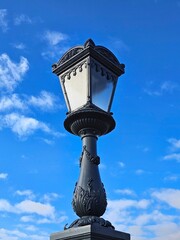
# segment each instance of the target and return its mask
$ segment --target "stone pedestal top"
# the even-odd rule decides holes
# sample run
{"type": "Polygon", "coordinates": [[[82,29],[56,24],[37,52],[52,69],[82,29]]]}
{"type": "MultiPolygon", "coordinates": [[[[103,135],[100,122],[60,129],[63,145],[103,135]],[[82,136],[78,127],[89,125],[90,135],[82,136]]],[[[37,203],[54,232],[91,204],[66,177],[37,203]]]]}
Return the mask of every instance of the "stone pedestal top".
{"type": "Polygon", "coordinates": [[[92,224],[94,225],[89,225],[80,227],[72,228],[65,230],[64,231],[51,234],[50,239],[51,240],[130,240],[130,234],[118,231],[104,227],[100,226],[97,224],[92,224]]]}

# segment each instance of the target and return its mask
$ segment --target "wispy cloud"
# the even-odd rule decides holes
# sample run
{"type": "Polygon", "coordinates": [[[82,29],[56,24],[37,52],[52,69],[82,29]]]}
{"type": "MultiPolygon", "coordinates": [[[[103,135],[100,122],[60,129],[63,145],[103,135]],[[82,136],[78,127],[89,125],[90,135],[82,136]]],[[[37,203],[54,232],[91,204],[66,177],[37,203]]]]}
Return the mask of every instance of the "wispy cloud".
{"type": "Polygon", "coordinates": [[[176,189],[160,189],[162,190],[154,191],[152,192],[152,196],[164,202],[170,206],[177,209],[180,209],[180,200],[179,202],[180,196],[180,190],[176,189]]]}
{"type": "Polygon", "coordinates": [[[112,47],[116,49],[116,51],[121,52],[119,53],[124,52],[129,52],[130,49],[128,45],[121,39],[114,38],[110,38],[111,44],[112,47]]]}
{"type": "Polygon", "coordinates": [[[136,175],[141,175],[145,173],[146,172],[142,169],[137,169],[135,172],[136,175]]]}
{"type": "Polygon", "coordinates": [[[14,94],[16,93],[10,94],[3,94],[5,95],[0,98],[0,112],[6,112],[12,110],[22,110],[20,111],[26,110],[31,107],[31,108],[34,107],[39,109],[42,111],[46,111],[46,112],[64,108],[65,107],[64,104],[61,104],[59,98],[52,93],[45,91],[41,91],[39,95],[37,96],[30,95],[30,96],[23,94],[24,95],[14,94]]]}
{"type": "Polygon", "coordinates": [[[142,198],[137,195],[135,197],[138,199],[131,199],[130,196],[126,199],[122,199],[108,200],[108,205],[107,210],[104,216],[106,220],[107,219],[115,226],[116,230],[118,230],[131,233],[131,239],[144,240],[148,239],[157,240],[163,240],[166,235],[167,240],[172,240],[180,238],[179,227],[180,227],[179,222],[180,219],[179,214],[179,206],[180,208],[179,198],[180,190],[174,189],[155,189],[146,193],[147,199],[142,198]],[[167,204],[166,208],[164,204],[167,204]],[[173,209],[173,211],[169,211],[173,209]]]}
{"type": "Polygon", "coordinates": [[[61,108],[65,108],[63,107],[65,106],[59,103],[59,99],[53,94],[49,92],[45,91],[41,91],[39,96],[35,97],[36,96],[30,96],[28,100],[28,104],[32,106],[40,108],[43,111],[47,111],[61,108]]]}
{"type": "Polygon", "coordinates": [[[48,203],[49,202],[56,200],[59,198],[62,198],[62,196],[56,193],[48,193],[43,196],[43,201],[48,203]]]}
{"type": "Polygon", "coordinates": [[[44,40],[46,40],[49,45],[52,46],[58,45],[60,42],[67,40],[68,36],[67,38],[67,35],[60,32],[54,31],[46,31],[44,34],[44,40]]]}
{"type": "Polygon", "coordinates": [[[28,234],[24,232],[25,228],[25,227],[23,228],[22,226],[22,230],[17,230],[17,228],[13,229],[7,229],[1,228],[0,231],[0,239],[15,240],[21,239],[25,240],[23,239],[36,240],[48,240],[49,238],[47,237],[47,233],[42,232],[38,232],[38,234],[30,234],[30,233],[28,234]]]}
{"type": "Polygon", "coordinates": [[[177,160],[175,161],[180,162],[180,140],[175,138],[169,138],[167,141],[169,142],[170,146],[169,145],[170,153],[164,156],[163,159],[164,160],[177,160]]]}
{"type": "Polygon", "coordinates": [[[30,190],[17,190],[15,193],[15,194],[23,197],[27,197],[29,199],[34,199],[35,197],[34,193],[30,190]]]}
{"type": "Polygon", "coordinates": [[[173,138],[169,138],[168,141],[171,145],[172,150],[180,150],[180,139],[173,138]]]}
{"type": "Polygon", "coordinates": [[[17,26],[25,23],[28,24],[32,24],[32,19],[28,16],[24,14],[22,14],[20,15],[15,17],[14,20],[14,24],[17,26]]]}
{"type": "Polygon", "coordinates": [[[7,10],[5,9],[0,9],[0,27],[4,33],[5,32],[8,30],[8,22],[6,18],[7,14],[7,10]]]}
{"type": "Polygon", "coordinates": [[[161,96],[168,93],[170,94],[174,92],[174,90],[178,89],[178,85],[171,81],[166,81],[162,82],[159,86],[154,86],[154,83],[153,82],[149,83],[148,82],[149,86],[148,87],[144,89],[144,92],[151,96],[161,96]]]}
{"type": "Polygon", "coordinates": [[[120,168],[124,168],[125,167],[125,163],[120,161],[119,163],[118,161],[118,165],[120,168]]]}
{"type": "Polygon", "coordinates": [[[180,162],[180,153],[171,153],[173,154],[169,154],[163,157],[164,160],[177,160],[175,161],[180,162]]]}
{"type": "Polygon", "coordinates": [[[0,173],[0,180],[2,179],[4,179],[2,180],[7,179],[8,175],[7,173],[0,173]]]}
{"type": "MultiPolygon", "coordinates": [[[[34,237],[30,235],[27,231],[33,231],[38,228],[34,225],[37,224],[44,224],[61,223],[68,219],[68,218],[65,212],[57,212],[56,208],[50,203],[52,200],[56,200],[61,197],[59,194],[53,193],[45,193],[42,198],[39,194],[36,196],[34,194],[31,190],[16,190],[15,194],[25,199],[19,202],[13,203],[6,199],[0,199],[0,212],[7,215],[6,216],[6,217],[11,215],[12,213],[15,218],[18,217],[21,223],[23,223],[18,225],[17,227],[17,231],[22,231],[26,236],[26,233],[28,234],[25,238],[25,240],[28,235],[28,238],[33,240],[37,239],[41,239],[41,238],[34,238],[34,237]],[[38,195],[41,199],[42,200],[31,200],[36,197],[37,198],[38,195]],[[33,226],[28,224],[33,222],[33,226]],[[23,225],[21,224],[25,224],[25,226],[23,225]]],[[[0,240],[2,235],[2,234],[1,229],[0,230],[0,240]]],[[[23,237],[18,238],[16,239],[24,239],[24,235],[23,237]]],[[[8,237],[4,239],[12,239],[8,237]]],[[[17,238],[13,238],[12,238],[13,240],[17,238]]],[[[43,240],[46,238],[42,238],[43,240]]],[[[7,234],[10,235],[10,233],[7,234]]]]}
{"type": "Polygon", "coordinates": [[[36,202],[31,200],[24,200],[17,204],[13,205],[8,201],[5,199],[0,199],[0,211],[21,214],[27,213],[32,214],[36,214],[45,217],[49,217],[53,219],[54,219],[55,215],[55,208],[51,205],[49,203],[45,204],[40,202],[36,202]]]}
{"type": "Polygon", "coordinates": [[[46,49],[42,52],[42,56],[47,59],[49,57],[54,59],[54,58],[59,58],[61,54],[65,54],[63,53],[70,47],[66,45],[68,44],[67,43],[68,37],[66,34],[60,32],[54,31],[50,31],[48,30],[43,33],[43,39],[46,44],[46,49]]]}
{"type": "Polygon", "coordinates": [[[24,43],[15,43],[13,44],[12,44],[14,48],[21,50],[25,49],[26,47],[24,43]]]}
{"type": "Polygon", "coordinates": [[[24,116],[17,113],[9,113],[11,114],[6,114],[2,119],[2,126],[5,127],[9,128],[20,137],[27,137],[27,136],[32,134],[36,131],[40,130],[46,133],[53,134],[54,134],[48,126],[44,123],[34,118],[24,116]]]}
{"type": "Polygon", "coordinates": [[[109,198],[108,202],[108,206],[107,210],[105,214],[105,218],[112,222],[114,224],[121,222],[127,223],[127,221],[123,218],[130,220],[129,218],[129,214],[128,212],[134,209],[139,209],[139,211],[143,209],[144,210],[148,208],[151,202],[147,199],[136,200],[128,199],[122,199],[110,200],[109,198]]]}
{"type": "Polygon", "coordinates": [[[176,181],[180,179],[180,175],[171,174],[171,175],[166,176],[164,179],[164,181],[176,181]]]}
{"type": "Polygon", "coordinates": [[[116,189],[115,192],[116,193],[123,195],[135,196],[136,195],[134,191],[130,189],[116,189]]]}
{"type": "Polygon", "coordinates": [[[18,63],[13,62],[8,55],[4,53],[5,54],[0,55],[0,89],[4,89],[9,91],[13,91],[15,89],[19,82],[21,82],[24,76],[28,70],[29,68],[29,63],[27,59],[23,57],[20,57],[20,62],[18,63]]]}
{"type": "Polygon", "coordinates": [[[31,200],[25,200],[19,203],[14,206],[17,211],[17,212],[24,213],[33,213],[46,217],[54,218],[55,216],[55,208],[51,205],[33,201],[31,200]]]}
{"type": "MultiPolygon", "coordinates": [[[[30,96],[23,94],[21,95],[13,93],[14,94],[4,94],[0,99],[0,131],[4,128],[8,128],[14,133],[18,135],[18,137],[25,140],[29,136],[39,131],[46,133],[54,137],[60,137],[65,136],[65,134],[52,130],[47,124],[41,121],[34,117],[27,116],[28,113],[32,113],[36,114],[35,109],[48,112],[56,110],[65,107],[60,102],[58,97],[51,93],[46,91],[41,91],[39,96],[30,96]]],[[[48,144],[53,144],[53,139],[49,140],[45,138],[41,137],[44,142],[48,144]]]]}
{"type": "Polygon", "coordinates": [[[23,110],[27,108],[26,104],[23,101],[17,94],[13,94],[11,95],[6,95],[1,98],[0,99],[0,112],[8,111],[9,110],[16,109],[23,110]]]}

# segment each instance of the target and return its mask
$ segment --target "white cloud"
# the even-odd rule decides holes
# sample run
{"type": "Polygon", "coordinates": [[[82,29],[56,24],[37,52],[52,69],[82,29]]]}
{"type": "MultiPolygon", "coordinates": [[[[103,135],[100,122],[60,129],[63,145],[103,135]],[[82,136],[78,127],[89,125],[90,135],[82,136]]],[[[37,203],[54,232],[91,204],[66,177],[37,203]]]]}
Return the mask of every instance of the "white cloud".
{"type": "Polygon", "coordinates": [[[4,97],[0,98],[0,112],[9,110],[14,109],[18,109],[23,110],[27,108],[26,104],[23,102],[17,94],[11,94],[13,95],[2,96],[4,97]]]}
{"type": "Polygon", "coordinates": [[[21,222],[26,222],[24,223],[31,222],[35,222],[35,220],[34,216],[30,215],[25,215],[27,216],[22,216],[20,219],[21,222]]]}
{"type": "Polygon", "coordinates": [[[8,229],[0,228],[0,240],[26,240],[24,239],[33,240],[49,240],[49,238],[48,233],[41,232],[39,231],[37,235],[35,234],[29,234],[24,232],[25,228],[26,227],[22,228],[22,230],[14,229],[8,229]]]}
{"type": "Polygon", "coordinates": [[[47,48],[42,52],[42,56],[46,59],[53,58],[59,58],[60,56],[60,54],[64,54],[67,50],[69,47],[66,46],[66,41],[68,38],[69,37],[65,34],[60,32],[55,31],[51,31],[47,30],[49,31],[45,31],[43,35],[43,39],[47,44],[47,48]]]}
{"type": "Polygon", "coordinates": [[[163,157],[163,160],[177,160],[175,161],[180,162],[180,140],[175,138],[170,138],[167,140],[170,144],[170,147],[169,148],[171,153],[168,154],[163,157]]]}
{"type": "Polygon", "coordinates": [[[135,172],[136,175],[141,175],[145,173],[145,171],[141,169],[137,169],[135,172]]]}
{"type": "Polygon", "coordinates": [[[2,228],[0,230],[0,240],[6,240],[4,239],[9,240],[19,240],[20,238],[23,239],[21,238],[26,238],[28,237],[27,234],[24,233],[19,231],[20,230],[14,229],[16,230],[9,230],[2,228]]]}
{"type": "Polygon", "coordinates": [[[124,210],[130,208],[136,208],[145,209],[149,206],[150,202],[149,200],[145,199],[140,200],[140,201],[128,199],[123,199],[121,200],[108,200],[108,209],[113,209],[118,211],[119,210],[124,210]]]}
{"type": "Polygon", "coordinates": [[[158,223],[154,225],[150,225],[146,227],[146,231],[147,231],[153,234],[155,236],[150,238],[152,240],[162,240],[166,239],[171,240],[176,240],[180,239],[180,230],[179,232],[180,225],[177,224],[172,222],[166,222],[160,223],[156,222],[158,223]]]}
{"type": "Polygon", "coordinates": [[[119,167],[124,168],[125,166],[126,165],[122,162],[118,162],[119,167]]]}
{"type": "Polygon", "coordinates": [[[167,181],[178,181],[176,180],[180,179],[180,175],[169,175],[165,177],[164,180],[167,181]]]}
{"type": "Polygon", "coordinates": [[[12,110],[14,109],[19,110],[27,110],[29,106],[30,107],[35,107],[40,109],[43,111],[50,111],[62,108],[64,108],[64,105],[60,104],[59,99],[58,97],[51,93],[46,91],[41,91],[39,96],[35,97],[36,96],[29,96],[23,95],[21,96],[17,94],[9,94],[5,95],[0,98],[0,112],[12,110]]]}
{"type": "Polygon", "coordinates": [[[180,196],[180,190],[176,189],[163,189],[156,191],[152,192],[152,196],[164,202],[170,206],[177,209],[180,209],[180,200],[179,202],[180,196]]]}
{"type": "Polygon", "coordinates": [[[174,83],[171,81],[166,81],[162,82],[159,86],[160,87],[153,86],[153,82],[151,82],[149,87],[145,89],[144,88],[144,92],[151,96],[162,96],[164,94],[169,93],[173,93],[174,90],[178,88],[178,85],[174,83]]]}
{"type": "Polygon", "coordinates": [[[6,32],[8,28],[8,23],[6,18],[7,14],[7,10],[5,9],[0,9],[0,27],[4,33],[5,32],[6,32]]]}
{"type": "Polygon", "coordinates": [[[165,81],[161,84],[160,88],[161,92],[167,92],[172,93],[173,91],[177,86],[177,85],[170,81],[165,81]]]}
{"type": "Polygon", "coordinates": [[[43,196],[43,200],[46,202],[50,202],[57,199],[63,197],[56,193],[48,193],[43,196]]]}
{"type": "Polygon", "coordinates": [[[25,115],[20,115],[16,113],[9,113],[11,114],[6,114],[3,118],[3,126],[9,128],[20,137],[25,137],[34,133],[35,131],[40,130],[44,132],[54,134],[46,124],[37,120],[35,118],[27,117],[23,116],[25,115]]]}
{"type": "Polygon", "coordinates": [[[131,240],[145,240],[149,239],[154,240],[162,240],[166,239],[171,240],[175,240],[179,239],[180,233],[179,231],[180,227],[180,221],[179,210],[180,204],[178,201],[180,198],[179,194],[180,190],[174,189],[155,189],[147,199],[140,199],[136,200],[128,199],[123,199],[109,200],[106,213],[105,212],[104,218],[108,220],[115,226],[116,230],[127,232],[131,233],[131,240]],[[164,202],[168,203],[170,208],[165,207],[164,202]]]}
{"type": "Polygon", "coordinates": [[[142,213],[135,218],[134,221],[135,224],[143,226],[143,225],[152,224],[152,223],[157,224],[159,222],[172,222],[175,218],[176,217],[167,214],[163,214],[161,211],[157,210],[153,210],[153,211],[149,213],[145,212],[147,213],[142,213]]]}
{"type": "Polygon", "coordinates": [[[29,225],[24,228],[28,231],[34,232],[38,232],[40,230],[38,228],[33,225],[29,225]]]}
{"type": "Polygon", "coordinates": [[[17,49],[22,50],[26,48],[25,44],[23,43],[15,43],[17,44],[13,44],[13,47],[17,49]]]}
{"type": "Polygon", "coordinates": [[[165,160],[177,160],[175,161],[180,162],[180,153],[174,153],[167,155],[162,158],[165,160]]]}
{"type": "MultiPolygon", "coordinates": [[[[1,118],[0,125],[0,130],[2,130],[4,128],[8,128],[20,138],[20,139],[25,140],[26,140],[27,137],[39,131],[45,133],[54,137],[62,137],[67,136],[63,133],[62,133],[55,131],[52,129],[45,123],[34,118],[25,116],[15,112],[13,112],[8,114],[2,115],[0,115],[0,120],[1,118]]],[[[53,142],[52,141],[47,142],[47,140],[45,141],[41,136],[40,140],[41,139],[48,144],[50,144],[53,142]]]]}
{"type": "Polygon", "coordinates": [[[32,24],[32,20],[29,18],[30,17],[24,14],[22,14],[14,18],[14,24],[16,25],[20,25],[24,23],[31,24],[32,24]]]}
{"type": "Polygon", "coordinates": [[[116,189],[115,192],[116,193],[124,195],[135,196],[136,195],[134,191],[130,189],[116,189]]]}
{"type": "Polygon", "coordinates": [[[37,107],[44,111],[47,111],[52,110],[58,108],[63,108],[64,106],[59,103],[58,102],[58,98],[53,94],[46,91],[41,91],[40,96],[36,97],[35,96],[31,96],[28,101],[28,104],[32,106],[37,107]]]}
{"type": "Polygon", "coordinates": [[[60,32],[54,31],[46,31],[44,34],[44,38],[48,43],[50,46],[54,46],[67,39],[68,38],[67,35],[60,32]]]}
{"type": "Polygon", "coordinates": [[[171,139],[168,139],[168,142],[171,144],[172,150],[178,150],[179,149],[180,151],[180,139],[173,138],[169,138],[171,139]]]}
{"type": "Polygon", "coordinates": [[[30,199],[34,199],[35,197],[35,196],[31,190],[26,190],[20,191],[22,190],[18,190],[14,193],[20,196],[25,196],[29,198],[30,199]]]}
{"type": "MultiPolygon", "coordinates": [[[[105,164],[101,163],[99,166],[99,169],[102,170],[107,169],[107,166],[105,164]]],[[[76,163],[79,164],[79,163],[80,162],[76,163]]]]}
{"type": "Polygon", "coordinates": [[[5,54],[0,55],[0,89],[5,89],[11,91],[13,91],[20,81],[22,81],[22,79],[29,68],[29,64],[27,59],[23,57],[20,58],[20,62],[18,63],[13,62],[9,57],[8,55],[4,53],[5,54]]]}
{"type": "Polygon", "coordinates": [[[55,143],[53,142],[55,141],[44,138],[41,138],[41,140],[45,143],[49,145],[53,145],[55,143]]]}
{"type": "Polygon", "coordinates": [[[128,52],[130,49],[128,45],[123,41],[120,39],[115,39],[111,38],[110,41],[111,39],[111,45],[116,49],[121,52],[128,52]]]}
{"type": "Polygon", "coordinates": [[[8,175],[7,173],[0,173],[0,179],[7,179],[8,175]]]}
{"type": "Polygon", "coordinates": [[[22,213],[28,213],[32,214],[33,213],[37,214],[41,216],[53,218],[55,217],[55,208],[49,204],[44,204],[42,203],[29,200],[25,200],[15,205],[15,208],[21,212],[22,213]]]}
{"type": "Polygon", "coordinates": [[[6,212],[10,212],[14,213],[17,212],[15,208],[14,210],[14,207],[9,203],[10,202],[5,199],[0,199],[0,209],[1,213],[2,211],[6,212]]]}

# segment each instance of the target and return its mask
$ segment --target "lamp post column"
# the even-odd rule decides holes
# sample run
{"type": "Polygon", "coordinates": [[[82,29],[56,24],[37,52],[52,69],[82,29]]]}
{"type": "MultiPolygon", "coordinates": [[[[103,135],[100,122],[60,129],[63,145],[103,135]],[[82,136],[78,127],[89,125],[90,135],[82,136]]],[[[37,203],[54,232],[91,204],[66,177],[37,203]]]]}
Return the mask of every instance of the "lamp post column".
{"type": "Polygon", "coordinates": [[[81,134],[82,143],[83,147],[82,151],[82,155],[80,159],[80,164],[81,170],[80,174],[79,179],[75,188],[73,199],[73,208],[76,213],[79,217],[83,217],[83,221],[81,218],[81,222],[90,221],[93,215],[95,221],[95,217],[99,217],[103,215],[106,209],[107,203],[105,190],[100,177],[98,166],[100,162],[100,158],[97,156],[97,152],[96,147],[97,137],[92,130],[88,130],[81,134]]]}
{"type": "Polygon", "coordinates": [[[52,234],[50,240],[70,240],[74,239],[83,240],[130,240],[129,234],[116,231],[109,221],[104,220],[101,216],[105,213],[107,204],[106,193],[100,175],[98,167],[100,163],[100,159],[97,153],[97,143],[98,137],[108,134],[115,128],[115,122],[110,111],[118,77],[124,74],[124,69],[125,65],[120,63],[113,53],[103,46],[96,46],[92,40],[88,39],[83,46],[78,46],[68,50],[57,63],[53,64],[53,71],[59,78],[62,89],[68,110],[67,116],[64,122],[65,129],[70,133],[80,137],[82,141],[82,153],[80,159],[80,174],[74,190],[72,204],[75,212],[79,218],[72,223],[67,229],[65,226],[65,231],[58,233],[52,234]]]}
{"type": "Polygon", "coordinates": [[[102,226],[109,227],[114,229],[110,222],[100,218],[104,213],[107,205],[106,194],[103,183],[101,181],[98,166],[100,163],[100,159],[97,153],[97,144],[98,136],[104,135],[113,130],[115,126],[115,122],[113,118],[110,113],[105,112],[91,104],[75,112],[68,115],[64,123],[66,130],[80,137],[82,141],[82,153],[80,159],[80,175],[75,187],[74,191],[72,204],[73,208],[76,213],[80,218],[74,221],[69,227],[69,228],[88,225],[89,224],[97,223],[102,226]]]}

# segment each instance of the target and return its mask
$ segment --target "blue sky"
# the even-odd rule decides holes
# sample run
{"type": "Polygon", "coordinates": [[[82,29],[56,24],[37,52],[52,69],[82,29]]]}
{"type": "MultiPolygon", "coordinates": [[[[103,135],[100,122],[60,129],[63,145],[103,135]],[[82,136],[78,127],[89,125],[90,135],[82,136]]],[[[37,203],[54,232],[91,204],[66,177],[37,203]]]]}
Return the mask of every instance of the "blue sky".
{"type": "Polygon", "coordinates": [[[116,127],[114,131],[98,140],[98,154],[101,158],[100,172],[108,197],[108,208],[103,218],[110,220],[117,230],[131,233],[132,240],[175,240],[180,239],[180,145],[180,76],[179,67],[180,45],[180,0],[111,0],[92,0],[87,3],[81,0],[73,1],[68,0],[24,1],[0,0],[0,7],[0,240],[47,240],[52,232],[61,231],[66,223],[70,224],[77,218],[71,207],[72,192],[79,173],[78,161],[81,154],[81,142],[79,138],[66,132],[63,127],[66,111],[66,107],[57,77],[51,73],[51,65],[59,59],[66,50],[75,45],[83,45],[88,38],[92,38],[97,45],[102,45],[108,48],[116,55],[120,62],[126,64],[126,73],[119,78],[112,108],[116,122],[116,127]]]}

